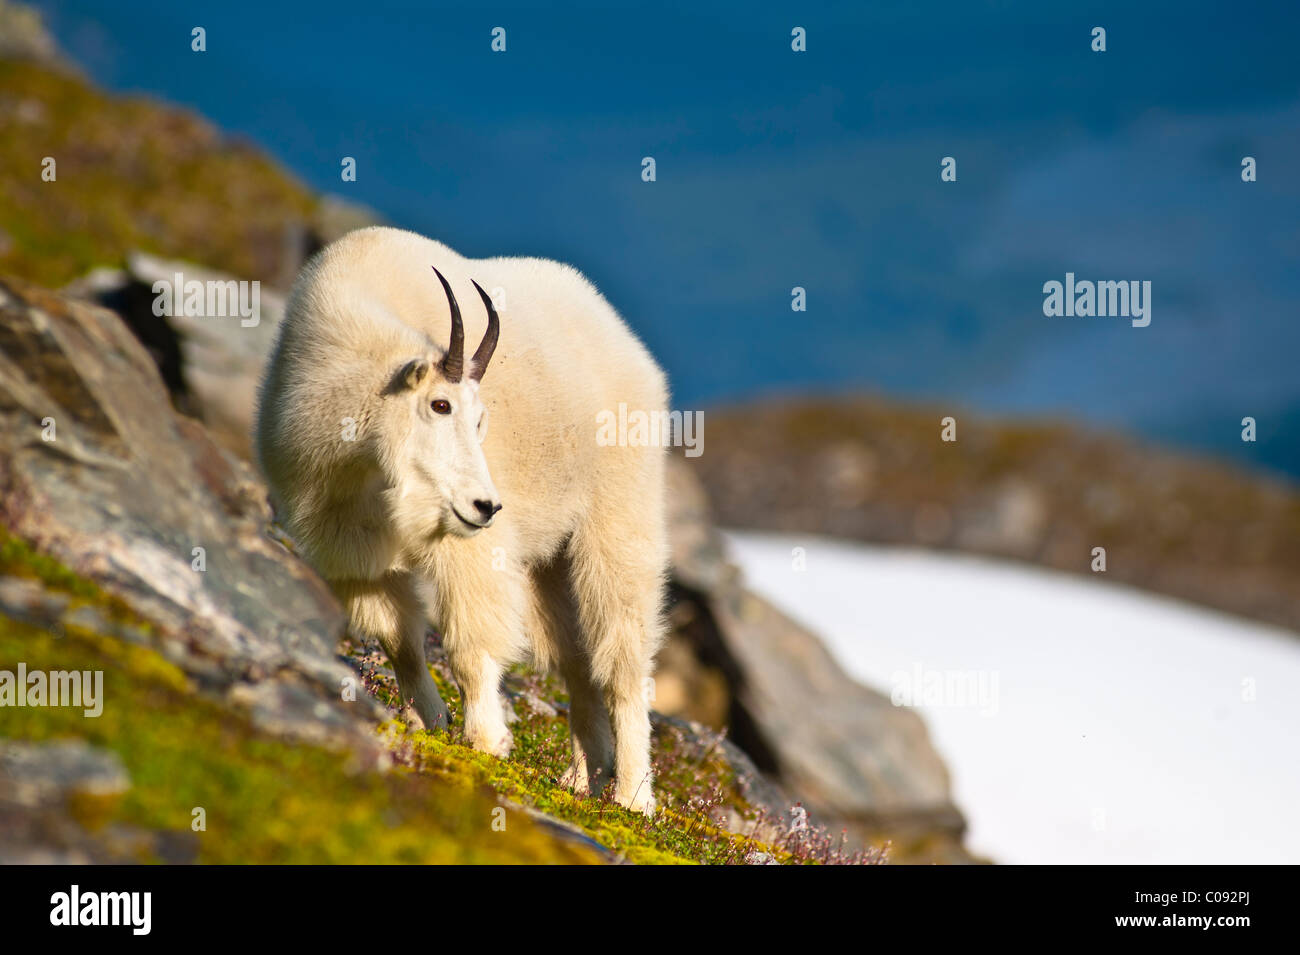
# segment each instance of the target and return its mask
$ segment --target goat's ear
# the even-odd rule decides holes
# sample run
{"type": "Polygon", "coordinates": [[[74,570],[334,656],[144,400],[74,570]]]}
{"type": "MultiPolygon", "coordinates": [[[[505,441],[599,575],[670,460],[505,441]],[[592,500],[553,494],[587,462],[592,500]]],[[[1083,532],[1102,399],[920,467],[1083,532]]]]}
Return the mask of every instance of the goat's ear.
{"type": "Polygon", "coordinates": [[[431,366],[428,359],[422,357],[412,359],[400,368],[393,377],[386,390],[389,394],[417,388],[428,374],[431,366]]]}

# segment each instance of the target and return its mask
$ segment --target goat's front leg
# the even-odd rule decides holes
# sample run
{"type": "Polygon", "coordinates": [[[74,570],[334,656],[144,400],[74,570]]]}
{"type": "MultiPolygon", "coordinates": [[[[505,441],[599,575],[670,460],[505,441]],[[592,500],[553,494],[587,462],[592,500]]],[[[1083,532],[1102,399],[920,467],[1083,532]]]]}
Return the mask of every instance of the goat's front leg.
{"type": "Polygon", "coordinates": [[[410,704],[423,728],[430,730],[449,728],[450,713],[429,673],[425,654],[426,612],[410,573],[391,572],[374,581],[345,580],[331,582],[331,586],[344,604],[354,631],[376,638],[385,651],[394,670],[403,704],[410,704]]]}
{"type": "Polygon", "coordinates": [[[513,747],[513,737],[507,726],[501,696],[502,665],[491,656],[473,647],[472,643],[457,650],[449,650],[449,661],[463,696],[465,712],[464,732],[467,740],[473,748],[504,759],[513,747]]]}
{"type": "Polygon", "coordinates": [[[506,724],[501,685],[505,665],[521,658],[525,645],[523,622],[526,595],[524,575],[510,558],[505,535],[488,532],[472,538],[448,538],[428,558],[427,567],[432,587],[432,613],[442,632],[449,663],[462,694],[465,714],[464,734],[471,747],[504,758],[512,748],[513,738],[506,724]]]}

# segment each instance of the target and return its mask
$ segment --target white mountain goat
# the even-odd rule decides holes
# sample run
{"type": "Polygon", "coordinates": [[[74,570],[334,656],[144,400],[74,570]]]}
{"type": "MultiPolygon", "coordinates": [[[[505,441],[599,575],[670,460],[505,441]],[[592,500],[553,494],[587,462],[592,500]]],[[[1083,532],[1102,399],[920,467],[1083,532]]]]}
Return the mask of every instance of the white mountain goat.
{"type": "Polygon", "coordinates": [[[439,243],[406,231],[377,227],[350,232],[309,261],[296,281],[260,391],[256,444],[278,516],[346,607],[354,630],[378,638],[394,666],[401,693],[427,728],[446,727],[449,713],[429,674],[424,653],[426,613],[440,628],[453,672],[465,699],[465,734],[474,747],[504,757],[512,746],[499,689],[504,667],[530,656],[541,667],[558,669],[568,686],[573,760],[562,782],[582,793],[601,791],[612,778],[619,804],[652,812],[647,687],[662,631],[660,615],[667,555],[663,448],[597,442],[597,417],[621,405],[658,415],[668,406],[665,375],[615,311],[579,272],[562,264],[533,258],[466,259],[439,243]],[[465,335],[481,342],[468,362],[463,357],[465,335]],[[501,289],[502,318],[483,288],[501,289]]]}

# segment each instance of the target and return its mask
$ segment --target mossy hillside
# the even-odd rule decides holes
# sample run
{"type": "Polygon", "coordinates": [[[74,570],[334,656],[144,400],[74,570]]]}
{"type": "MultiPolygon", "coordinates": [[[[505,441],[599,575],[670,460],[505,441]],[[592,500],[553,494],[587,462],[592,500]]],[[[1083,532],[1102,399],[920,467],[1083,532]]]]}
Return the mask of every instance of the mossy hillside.
{"type": "Polygon", "coordinates": [[[0,575],[39,582],[47,593],[60,594],[68,599],[63,611],[65,615],[81,607],[91,607],[106,624],[129,629],[143,639],[151,640],[159,634],[153,623],[139,614],[120,598],[103,590],[98,584],[76,573],[54,558],[38,551],[25,541],[13,535],[4,527],[0,525],[0,575]]]}
{"type": "Polygon", "coordinates": [[[95,266],[121,265],[127,253],[136,249],[192,261],[245,278],[272,281],[280,279],[288,225],[310,220],[318,199],[280,167],[250,145],[229,140],[195,115],[142,97],[110,95],[97,90],[81,77],[28,62],[0,60],[0,270],[52,287],[65,284],[95,266]],[[56,160],[56,181],[41,179],[45,156],[56,160]]]}
{"type": "MultiPolygon", "coordinates": [[[[716,746],[719,739],[690,738],[673,726],[657,727],[653,747],[656,796],[660,810],[651,818],[623,809],[608,797],[578,796],[558,783],[571,758],[565,696],[557,679],[516,667],[508,678],[516,719],[511,725],[515,748],[504,760],[470,749],[460,736],[464,708],[458,691],[441,661],[430,668],[453,717],[449,735],[413,730],[396,717],[381,730],[388,745],[400,761],[416,771],[469,788],[486,787],[507,800],[532,808],[576,827],[621,858],[634,863],[742,864],[759,858],[789,864],[817,861],[855,862],[882,861],[881,853],[857,854],[839,851],[822,836],[810,840],[791,833],[778,846],[726,830],[725,823],[738,824],[747,831],[764,820],[761,812],[748,805],[739,792],[734,771],[716,746]]],[[[344,654],[363,670],[366,688],[391,708],[398,704],[395,682],[372,649],[352,640],[344,642],[344,654]]]]}
{"type": "MultiPolygon", "coordinates": [[[[205,832],[197,833],[198,861],[223,863],[292,862],[538,863],[598,861],[595,853],[557,840],[517,813],[508,817],[506,833],[492,829],[498,802],[492,795],[402,773],[357,772],[348,755],[270,737],[230,710],[197,695],[184,673],[153,650],[64,623],[56,634],[0,616],[0,669],[13,670],[20,660],[30,669],[103,671],[105,707],[99,718],[86,718],[78,708],[6,708],[0,721],[0,737],[33,742],[73,738],[116,752],[131,778],[131,790],[110,805],[95,805],[85,820],[97,827],[118,821],[148,830],[191,832],[192,809],[202,807],[207,815],[205,832]]],[[[92,606],[106,619],[149,633],[155,629],[115,596],[0,527],[0,575],[40,581],[46,590],[70,598],[63,615],[80,606],[92,606]]]]}
{"type": "MultiPolygon", "coordinates": [[[[661,810],[652,818],[625,810],[608,797],[580,797],[557,783],[569,761],[567,699],[558,680],[517,668],[508,677],[514,700],[514,752],[504,761],[464,746],[462,700],[436,647],[431,671],[453,714],[453,732],[440,735],[409,729],[396,717],[377,730],[398,764],[392,773],[358,772],[346,755],[266,735],[237,713],[197,694],[184,673],[152,649],[65,623],[56,634],[0,617],[0,668],[12,670],[20,660],[30,669],[104,671],[104,715],[91,720],[76,709],[11,708],[0,722],[0,737],[39,742],[72,737],[117,752],[133,783],[126,795],[92,814],[96,826],[118,821],[151,831],[189,831],[193,808],[205,808],[207,831],[196,834],[199,862],[597,862],[598,854],[537,827],[526,814],[510,813],[501,830],[501,802],[526,806],[582,831],[618,858],[637,863],[841,862],[880,861],[880,853],[859,856],[790,834],[776,847],[726,830],[727,823],[748,828],[766,820],[741,797],[734,771],[717,746],[721,737],[688,736],[675,726],[659,726],[654,739],[655,787],[661,810]]],[[[93,606],[101,618],[153,638],[157,630],[114,596],[0,527],[0,575],[39,581],[47,591],[68,597],[63,616],[80,606],[93,606]]],[[[367,690],[398,712],[396,684],[376,650],[349,638],[341,650],[360,670],[367,690]]]]}
{"type": "MultiPolygon", "coordinates": [[[[268,736],[228,709],[196,695],[184,673],[151,650],[68,625],[58,635],[0,617],[0,669],[14,670],[20,660],[31,670],[88,670],[104,672],[104,714],[92,720],[76,708],[6,708],[0,737],[32,742],[75,738],[116,753],[132,779],[127,794],[83,818],[95,827],[118,822],[153,831],[189,831],[195,806],[206,812],[206,830],[195,834],[199,862],[215,863],[522,863],[596,861],[597,854],[543,832],[524,814],[494,815],[502,797],[575,825],[621,858],[637,863],[740,862],[756,850],[790,862],[789,855],[727,832],[709,820],[706,809],[685,805],[680,789],[660,793],[668,806],[654,821],[603,799],[578,797],[556,783],[569,744],[563,719],[523,715],[514,725],[518,748],[508,761],[487,756],[441,735],[408,731],[396,720],[381,729],[400,765],[389,774],[356,771],[345,755],[268,736]]],[[[700,778],[724,779],[726,767],[706,757],[695,766],[700,778]]],[[[683,780],[692,770],[680,764],[665,779],[683,780]]],[[[452,688],[443,691],[460,708],[452,688]]]]}
{"type": "Polygon", "coordinates": [[[5,708],[0,737],[35,742],[75,738],[117,753],[130,777],[132,786],[123,796],[82,819],[93,827],[120,822],[147,830],[190,832],[193,808],[206,810],[206,830],[194,834],[198,861],[212,863],[527,863],[597,861],[596,853],[553,837],[520,813],[508,814],[505,832],[492,828],[498,801],[486,793],[405,772],[383,774],[355,769],[348,755],[270,737],[228,709],[194,694],[185,675],[153,651],[69,626],[62,637],[0,617],[0,668],[12,669],[22,660],[29,669],[103,671],[105,704],[100,718],[86,718],[80,708],[5,708]]]}
{"type": "Polygon", "coordinates": [[[4,528],[0,526],[0,576],[16,576],[41,582],[49,589],[83,600],[94,602],[111,602],[112,598],[94,583],[79,576],[55,559],[39,552],[25,541],[12,535],[4,528]]]}
{"type": "MultiPolygon", "coordinates": [[[[594,861],[595,853],[557,842],[518,813],[508,817],[504,833],[492,827],[500,796],[572,823],[612,851],[636,862],[738,861],[756,844],[725,832],[703,818],[668,809],[655,824],[606,800],[577,797],[555,783],[567,762],[568,730],[564,718],[539,716],[519,703],[515,754],[503,762],[442,736],[408,731],[397,720],[380,730],[402,765],[388,775],[353,772],[345,756],[269,737],[221,706],[196,695],[184,673],[151,650],[72,626],[61,626],[59,635],[0,617],[0,668],[12,670],[20,660],[31,670],[104,670],[106,703],[103,716],[91,720],[75,709],[17,708],[5,710],[0,737],[37,742],[73,737],[118,753],[133,783],[128,793],[107,811],[96,811],[95,823],[122,822],[150,830],[189,831],[192,810],[200,805],[207,812],[207,831],[198,835],[199,862],[503,862],[594,861]]],[[[70,598],[65,612],[87,604],[114,620],[147,627],[122,601],[0,528],[0,574],[39,581],[47,590],[70,598]]],[[[725,763],[669,741],[664,752],[682,749],[663,781],[676,784],[666,800],[681,807],[692,780],[730,781],[725,763]]],[[[462,703],[454,685],[435,667],[432,671],[460,724],[462,703]]],[[[526,678],[532,691],[563,704],[563,694],[552,680],[526,678]]],[[[366,681],[391,702],[396,690],[380,677],[366,681]]]]}

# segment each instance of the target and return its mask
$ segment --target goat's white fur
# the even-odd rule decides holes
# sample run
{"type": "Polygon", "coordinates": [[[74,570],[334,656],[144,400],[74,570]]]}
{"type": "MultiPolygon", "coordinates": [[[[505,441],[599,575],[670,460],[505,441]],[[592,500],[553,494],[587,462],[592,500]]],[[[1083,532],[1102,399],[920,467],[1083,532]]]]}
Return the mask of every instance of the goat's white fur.
{"type": "Polygon", "coordinates": [[[350,232],[308,262],[295,284],[260,393],[256,445],[278,515],[345,606],[354,630],[377,637],[391,659],[402,694],[427,728],[446,724],[447,711],[428,672],[424,651],[426,614],[438,625],[465,703],[465,733],[472,746],[504,757],[511,745],[499,692],[503,668],[530,655],[538,666],[558,669],[568,686],[573,760],[564,782],[580,792],[598,792],[612,778],[619,803],[652,812],[647,685],[661,637],[661,604],[667,555],[663,448],[597,445],[597,416],[621,403],[653,413],[667,408],[667,380],[646,349],[594,287],[570,266],[535,258],[466,259],[442,244],[403,230],[378,227],[350,232]],[[486,309],[470,282],[503,292],[499,344],[481,381],[448,382],[437,367],[450,339],[450,308],[433,266],[446,276],[461,306],[467,351],[480,341],[487,325],[486,309]],[[495,493],[504,510],[477,533],[450,510],[462,497],[495,493]],[[390,387],[404,365],[422,356],[433,365],[416,387],[390,387]],[[441,396],[456,406],[455,421],[428,416],[429,398],[441,396]]]}

